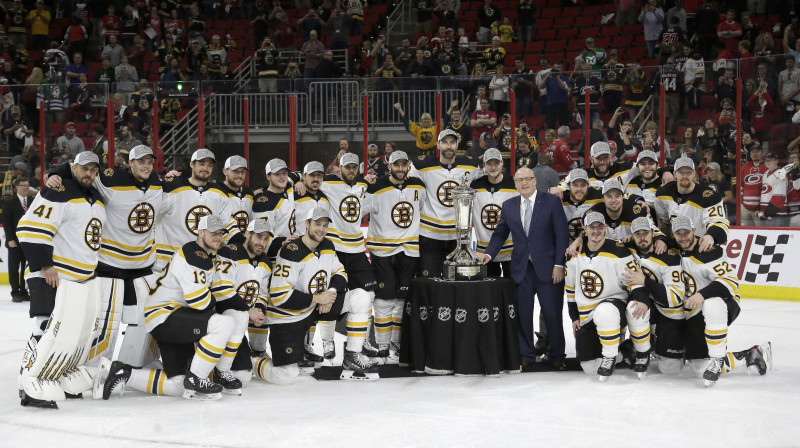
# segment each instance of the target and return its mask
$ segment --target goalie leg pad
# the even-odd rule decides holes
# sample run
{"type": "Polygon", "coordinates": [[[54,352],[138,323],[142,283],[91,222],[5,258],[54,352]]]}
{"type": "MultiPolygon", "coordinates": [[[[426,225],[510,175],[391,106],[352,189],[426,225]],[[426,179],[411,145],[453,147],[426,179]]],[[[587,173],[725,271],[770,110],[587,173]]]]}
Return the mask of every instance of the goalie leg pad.
{"type": "Polygon", "coordinates": [[[123,288],[126,283],[118,279],[100,277],[101,301],[98,330],[91,349],[87,363],[90,366],[97,366],[101,357],[112,358],[116,347],[117,338],[120,331],[120,324],[122,315],[123,299],[123,288]]]}
{"type": "Polygon", "coordinates": [[[149,288],[148,283],[154,285],[158,275],[154,274],[134,279],[132,283],[137,298],[135,311],[127,307],[123,311],[122,322],[128,324],[125,330],[117,359],[134,367],[143,367],[158,359],[159,355],[157,345],[145,328],[144,311],[145,298],[149,295],[149,288]]]}
{"type": "Polygon", "coordinates": [[[60,380],[61,385],[65,393],[76,395],[80,394],[88,390],[93,388],[93,378],[84,366],[78,366],[77,368],[63,374],[60,380]]]}

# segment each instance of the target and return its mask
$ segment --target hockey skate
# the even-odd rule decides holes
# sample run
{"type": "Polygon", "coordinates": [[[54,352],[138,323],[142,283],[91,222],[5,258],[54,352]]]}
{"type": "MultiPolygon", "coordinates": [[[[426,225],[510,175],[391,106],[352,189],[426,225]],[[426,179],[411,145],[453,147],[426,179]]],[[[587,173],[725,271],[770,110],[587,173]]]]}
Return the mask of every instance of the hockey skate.
{"type": "Polygon", "coordinates": [[[721,373],[724,362],[724,358],[710,358],[706,369],[703,374],[704,383],[707,388],[715,385],[719,378],[721,373]]]}
{"type": "MultiPolygon", "coordinates": [[[[396,364],[400,365],[399,359],[400,343],[398,342],[391,342],[388,356],[386,360],[386,364],[396,364]]],[[[403,366],[400,367],[407,367],[407,365],[403,366]]]]}
{"type": "Polygon", "coordinates": [[[336,356],[335,342],[334,339],[322,339],[323,349],[323,358],[330,360],[335,358],[336,356]]]}
{"type": "Polygon", "coordinates": [[[596,373],[599,375],[599,382],[606,382],[612,374],[615,368],[616,364],[616,357],[603,357],[596,373]]]}
{"type": "Polygon", "coordinates": [[[222,392],[231,395],[239,396],[242,395],[242,383],[231,371],[220,371],[215,368],[213,372],[213,382],[223,387],[222,392]]]}
{"type": "Polygon", "coordinates": [[[376,364],[371,361],[362,352],[345,351],[345,353],[342,364],[343,369],[339,379],[346,380],[374,381],[379,379],[378,369],[376,364]]]}
{"type": "Polygon", "coordinates": [[[316,354],[313,347],[313,343],[309,344],[304,344],[304,357],[305,359],[315,363],[322,363],[324,360],[323,356],[316,354]]]}
{"type": "MultiPolygon", "coordinates": [[[[120,396],[124,395],[124,388],[131,375],[132,370],[132,366],[126,364],[120,361],[114,361],[105,373],[105,378],[101,387],[97,393],[101,395],[104,400],[108,400],[112,392],[120,385],[120,396]]],[[[96,393],[93,387],[93,395],[96,393]]],[[[101,373],[102,371],[102,362],[101,364],[101,373]]]]}
{"type": "Polygon", "coordinates": [[[369,340],[365,340],[362,351],[364,355],[370,358],[370,359],[378,364],[386,364],[389,356],[389,344],[381,344],[376,348],[369,340]]]}
{"type": "Polygon", "coordinates": [[[646,375],[650,362],[649,350],[648,352],[636,352],[635,357],[635,362],[633,366],[633,371],[637,373],[640,380],[646,375]]]}
{"type": "Polygon", "coordinates": [[[534,333],[536,341],[534,345],[534,350],[536,355],[544,357],[549,353],[549,342],[546,334],[539,332],[534,333]]]}
{"type": "Polygon", "coordinates": [[[194,400],[202,400],[206,401],[217,400],[221,399],[222,386],[210,381],[206,378],[201,378],[195,375],[191,372],[187,372],[184,381],[184,386],[185,390],[183,394],[183,398],[194,400]]]}
{"type": "Polygon", "coordinates": [[[766,342],[765,344],[757,345],[748,350],[746,362],[748,374],[753,375],[766,375],[772,368],[772,361],[771,342],[766,342]]]}

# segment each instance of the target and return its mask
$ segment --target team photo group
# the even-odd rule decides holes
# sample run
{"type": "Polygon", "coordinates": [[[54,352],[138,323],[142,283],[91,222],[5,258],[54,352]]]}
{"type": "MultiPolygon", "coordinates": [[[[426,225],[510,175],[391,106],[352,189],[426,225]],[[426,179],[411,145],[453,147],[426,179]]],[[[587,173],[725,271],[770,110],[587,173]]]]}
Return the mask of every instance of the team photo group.
{"type": "Polygon", "coordinates": [[[248,160],[236,155],[219,161],[211,150],[200,148],[192,154],[189,169],[159,178],[154,169],[154,151],[144,144],[130,150],[128,167],[103,169],[96,154],[87,151],[51,171],[41,192],[27,206],[16,228],[16,237],[27,262],[22,289],[27,285],[33,329],[26,344],[18,376],[21,405],[55,408],[58,401],[81,396],[108,399],[123,390],[201,400],[219,400],[223,394],[236,395],[260,381],[285,386],[341,358],[341,380],[375,381],[386,364],[405,364],[401,334],[410,287],[415,277],[442,278],[444,261],[457,247],[453,190],[469,186],[473,195],[471,218],[476,263],[484,264],[489,277],[508,277],[515,284],[520,366],[513,372],[582,370],[595,381],[606,382],[618,368],[630,369],[638,375],[675,375],[687,369],[709,388],[734,369],[763,376],[772,368],[771,343],[756,340],[751,347],[727,347],[727,332],[741,311],[737,275],[724,250],[730,228],[723,202],[716,190],[698,181],[694,160],[682,156],[671,165],[659,168],[657,153],[642,150],[635,162],[615,161],[606,142],[591,145],[589,169],[574,168],[556,186],[537,188],[537,170],[521,165],[511,172],[499,149],[488,148],[479,159],[457,155],[459,134],[448,128],[438,134],[437,155],[411,156],[397,149],[382,155],[370,144],[368,161],[349,151],[338,157],[339,174],[326,174],[325,165],[315,160],[293,173],[282,159],[272,159],[265,166],[267,185],[247,186],[248,160]],[[211,180],[219,169],[224,181],[211,180]]]}

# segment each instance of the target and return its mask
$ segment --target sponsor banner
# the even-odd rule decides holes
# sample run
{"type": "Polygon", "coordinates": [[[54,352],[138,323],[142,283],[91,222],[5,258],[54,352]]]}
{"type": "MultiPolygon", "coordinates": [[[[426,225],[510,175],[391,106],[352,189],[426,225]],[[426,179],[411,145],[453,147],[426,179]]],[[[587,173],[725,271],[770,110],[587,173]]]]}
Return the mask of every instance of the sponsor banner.
{"type": "Polygon", "coordinates": [[[800,301],[800,277],[796,268],[800,265],[800,232],[780,229],[740,229],[732,228],[725,252],[730,259],[740,281],[740,296],[747,298],[752,298],[800,301]]]}

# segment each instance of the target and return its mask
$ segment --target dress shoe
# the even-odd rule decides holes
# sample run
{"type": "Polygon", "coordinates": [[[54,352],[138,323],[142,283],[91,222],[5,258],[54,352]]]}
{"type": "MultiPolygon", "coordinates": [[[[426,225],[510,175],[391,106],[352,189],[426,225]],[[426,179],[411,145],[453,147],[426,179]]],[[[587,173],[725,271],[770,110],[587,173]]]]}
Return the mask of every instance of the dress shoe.
{"type": "Polygon", "coordinates": [[[21,293],[22,299],[24,301],[30,302],[30,296],[28,292],[26,291],[25,291],[21,293]]]}
{"type": "Polygon", "coordinates": [[[24,298],[21,294],[17,293],[12,293],[11,296],[11,301],[15,303],[23,302],[24,298]]]}
{"type": "Polygon", "coordinates": [[[567,367],[565,363],[562,361],[554,361],[552,364],[553,369],[557,371],[565,371],[567,367]]]}
{"type": "Polygon", "coordinates": [[[532,360],[523,360],[522,359],[521,364],[523,368],[534,367],[536,363],[532,360]]]}

